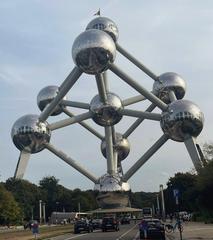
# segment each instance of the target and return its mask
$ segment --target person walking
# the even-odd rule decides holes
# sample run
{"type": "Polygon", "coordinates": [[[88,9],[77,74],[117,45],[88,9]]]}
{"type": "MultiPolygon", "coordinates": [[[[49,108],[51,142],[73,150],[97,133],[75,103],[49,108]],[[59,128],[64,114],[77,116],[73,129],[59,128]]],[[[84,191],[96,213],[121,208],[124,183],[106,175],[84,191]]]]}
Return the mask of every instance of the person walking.
{"type": "Polygon", "coordinates": [[[37,239],[37,237],[39,233],[39,225],[37,221],[34,221],[32,224],[32,228],[31,226],[32,232],[33,234],[35,239],[37,239]]]}

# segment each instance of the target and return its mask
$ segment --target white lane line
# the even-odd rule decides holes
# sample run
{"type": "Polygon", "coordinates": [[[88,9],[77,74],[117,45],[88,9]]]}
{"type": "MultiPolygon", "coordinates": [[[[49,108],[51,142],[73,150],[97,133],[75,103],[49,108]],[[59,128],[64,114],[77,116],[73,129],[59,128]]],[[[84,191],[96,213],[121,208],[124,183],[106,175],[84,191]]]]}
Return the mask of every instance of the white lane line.
{"type": "Polygon", "coordinates": [[[121,238],[123,237],[131,231],[137,226],[135,224],[133,227],[126,232],[116,239],[117,240],[123,239],[121,238]]]}
{"type": "Polygon", "coordinates": [[[135,240],[139,239],[139,236],[140,232],[138,231],[133,240],[135,240]]]}
{"type": "MultiPolygon", "coordinates": [[[[68,240],[77,238],[83,236],[88,235],[88,233],[83,233],[85,234],[76,235],[68,238],[62,239],[64,240],[68,240]]],[[[54,238],[50,238],[50,240],[52,240],[59,237],[60,236],[54,238]]],[[[96,230],[92,232],[97,232],[101,230],[96,230]]]]}

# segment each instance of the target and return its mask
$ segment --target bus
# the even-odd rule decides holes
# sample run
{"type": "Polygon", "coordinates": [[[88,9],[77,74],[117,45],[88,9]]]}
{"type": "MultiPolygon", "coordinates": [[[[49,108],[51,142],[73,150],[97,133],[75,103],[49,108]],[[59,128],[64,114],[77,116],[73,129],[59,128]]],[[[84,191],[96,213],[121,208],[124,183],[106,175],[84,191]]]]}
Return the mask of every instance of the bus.
{"type": "Polygon", "coordinates": [[[145,218],[152,218],[153,214],[152,213],[152,208],[148,207],[144,207],[143,209],[142,207],[142,217],[145,218]]]}

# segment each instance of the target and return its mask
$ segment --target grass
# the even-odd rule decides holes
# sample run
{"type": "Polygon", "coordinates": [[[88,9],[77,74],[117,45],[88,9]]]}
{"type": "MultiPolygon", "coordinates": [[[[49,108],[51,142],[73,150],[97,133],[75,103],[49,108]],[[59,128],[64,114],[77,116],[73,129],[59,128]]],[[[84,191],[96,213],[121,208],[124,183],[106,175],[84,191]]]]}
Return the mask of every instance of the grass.
{"type": "MultiPolygon", "coordinates": [[[[53,226],[41,227],[39,230],[39,234],[37,238],[37,240],[43,240],[60,235],[71,233],[73,233],[73,225],[68,224],[68,225],[53,226]]],[[[0,240],[30,240],[34,239],[34,237],[31,231],[29,229],[27,230],[10,230],[6,232],[0,232],[0,240]]]]}

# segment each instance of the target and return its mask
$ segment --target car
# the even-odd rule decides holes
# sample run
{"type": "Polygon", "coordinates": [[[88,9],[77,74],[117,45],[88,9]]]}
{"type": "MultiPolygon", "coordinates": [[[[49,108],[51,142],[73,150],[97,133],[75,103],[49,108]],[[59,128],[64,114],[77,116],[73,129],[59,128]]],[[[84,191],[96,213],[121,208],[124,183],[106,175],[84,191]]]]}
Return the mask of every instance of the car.
{"type": "Polygon", "coordinates": [[[125,224],[130,224],[130,217],[126,216],[122,217],[120,221],[122,225],[125,224]]]}
{"type": "Polygon", "coordinates": [[[112,217],[104,217],[102,220],[102,231],[105,232],[108,230],[120,231],[119,230],[119,220],[114,216],[110,216],[112,217]]]}
{"type": "Polygon", "coordinates": [[[93,232],[93,227],[91,222],[90,222],[86,219],[80,219],[82,220],[77,220],[74,225],[74,233],[76,234],[82,232],[89,232],[87,233],[93,232]]]}
{"type": "Polygon", "coordinates": [[[93,229],[100,229],[102,226],[102,219],[93,219],[92,222],[93,229]]]}
{"type": "Polygon", "coordinates": [[[164,224],[160,221],[162,220],[156,219],[148,219],[144,218],[146,219],[142,219],[141,223],[139,225],[140,235],[140,239],[145,239],[145,231],[143,230],[146,230],[148,240],[149,239],[158,239],[165,240],[165,231],[164,224]]]}

